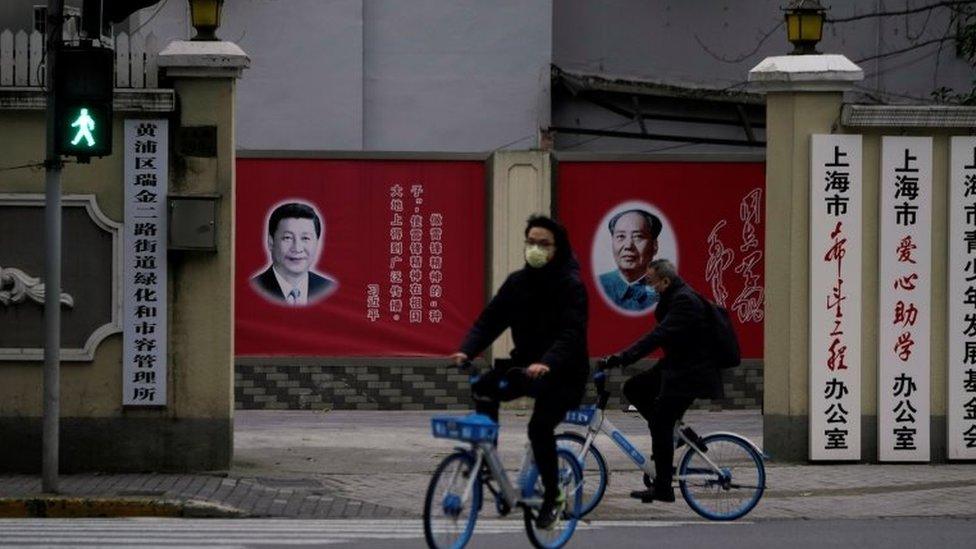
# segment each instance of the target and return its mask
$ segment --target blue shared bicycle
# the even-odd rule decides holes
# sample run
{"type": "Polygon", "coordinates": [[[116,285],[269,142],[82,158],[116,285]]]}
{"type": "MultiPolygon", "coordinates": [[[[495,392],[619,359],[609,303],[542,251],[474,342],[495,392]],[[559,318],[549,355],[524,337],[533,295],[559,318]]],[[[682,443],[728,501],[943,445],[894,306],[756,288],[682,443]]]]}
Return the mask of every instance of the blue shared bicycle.
{"type": "MultiPolygon", "coordinates": [[[[431,479],[424,502],[424,533],[428,546],[434,549],[461,549],[470,540],[482,507],[485,489],[494,498],[495,508],[500,517],[506,515],[515,507],[521,507],[528,537],[533,546],[543,549],[556,549],[566,544],[575,531],[582,507],[582,471],[575,455],[567,449],[557,449],[558,479],[560,488],[565,496],[565,504],[555,524],[549,529],[537,529],[535,518],[542,502],[543,487],[528,444],[515,482],[510,478],[496,450],[499,425],[484,414],[470,414],[463,416],[436,416],[432,418],[433,437],[464,441],[468,446],[459,446],[437,466],[431,479]]],[[[524,375],[524,369],[513,367],[499,383],[506,383],[507,375],[524,375]]],[[[473,369],[469,380],[472,384],[480,378],[473,369]]],[[[472,368],[468,361],[462,367],[472,368]]]]}

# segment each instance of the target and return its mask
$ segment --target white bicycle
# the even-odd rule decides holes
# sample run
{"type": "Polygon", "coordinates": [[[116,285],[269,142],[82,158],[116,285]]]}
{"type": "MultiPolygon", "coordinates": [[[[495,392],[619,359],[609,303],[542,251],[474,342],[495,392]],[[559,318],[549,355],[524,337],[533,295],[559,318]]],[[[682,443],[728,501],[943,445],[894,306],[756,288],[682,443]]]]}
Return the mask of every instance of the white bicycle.
{"type": "MultiPolygon", "coordinates": [[[[679,485],[682,496],[691,508],[702,517],[718,521],[731,521],[746,515],[756,506],[764,492],[766,480],[764,462],[768,457],[749,439],[732,432],[715,432],[700,436],[680,420],[676,423],[674,435],[678,447],[686,447],[677,467],[675,478],[679,485]]],[[[645,457],[606,416],[605,412],[610,393],[606,389],[606,373],[600,368],[593,376],[598,396],[597,404],[582,407],[568,412],[564,422],[586,427],[586,435],[570,431],[556,435],[559,447],[570,449],[577,457],[584,475],[581,517],[591,512],[602,500],[609,482],[610,470],[603,455],[594,442],[599,433],[605,434],[643,473],[644,484],[649,488],[654,484],[654,461],[645,457]]]]}

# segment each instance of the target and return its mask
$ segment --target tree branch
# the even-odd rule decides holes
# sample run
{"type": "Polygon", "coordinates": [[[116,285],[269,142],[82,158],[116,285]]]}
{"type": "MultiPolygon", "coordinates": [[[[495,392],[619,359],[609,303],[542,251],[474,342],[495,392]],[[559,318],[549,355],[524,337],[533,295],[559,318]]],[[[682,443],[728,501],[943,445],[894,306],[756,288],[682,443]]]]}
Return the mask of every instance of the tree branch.
{"type": "Polygon", "coordinates": [[[976,7],[976,1],[972,0],[945,0],[921,7],[897,11],[882,11],[842,18],[827,18],[824,22],[831,23],[845,23],[870,18],[903,15],[917,13],[942,7],[960,7],[968,5],[976,7]]]}
{"type": "Polygon", "coordinates": [[[732,64],[738,63],[754,55],[760,48],[780,27],[784,25],[784,22],[779,22],[777,25],[766,31],[753,49],[746,53],[734,58],[727,58],[714,52],[706,45],[702,41],[696,33],[694,36],[695,40],[706,53],[713,58],[719,61],[732,64]]]}
{"type": "Polygon", "coordinates": [[[935,43],[940,43],[956,39],[956,34],[930,40],[913,45],[908,47],[879,54],[855,60],[855,63],[861,63],[867,61],[898,55],[910,51],[935,43]]]}

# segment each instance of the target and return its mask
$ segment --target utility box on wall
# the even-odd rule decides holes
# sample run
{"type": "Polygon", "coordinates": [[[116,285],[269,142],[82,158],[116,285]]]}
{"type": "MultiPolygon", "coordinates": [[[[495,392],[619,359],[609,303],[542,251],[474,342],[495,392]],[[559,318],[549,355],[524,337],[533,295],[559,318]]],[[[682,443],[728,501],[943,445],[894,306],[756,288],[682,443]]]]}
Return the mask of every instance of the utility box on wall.
{"type": "Polygon", "coordinates": [[[217,202],[220,195],[171,195],[169,199],[169,249],[174,250],[206,251],[215,252],[217,248],[216,240],[217,230],[216,222],[217,216],[217,202]]]}

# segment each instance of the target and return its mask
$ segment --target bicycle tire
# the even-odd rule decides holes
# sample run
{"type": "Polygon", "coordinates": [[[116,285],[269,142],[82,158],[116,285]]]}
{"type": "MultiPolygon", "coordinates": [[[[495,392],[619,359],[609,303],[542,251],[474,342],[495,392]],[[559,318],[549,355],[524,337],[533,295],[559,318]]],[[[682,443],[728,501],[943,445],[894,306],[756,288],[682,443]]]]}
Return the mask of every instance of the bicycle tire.
{"type": "Polygon", "coordinates": [[[732,521],[748,514],[758,503],[764,492],[766,479],[762,455],[757,452],[749,441],[737,435],[723,433],[708,435],[702,438],[708,457],[721,469],[720,473],[713,470],[697,451],[689,448],[682,457],[678,470],[680,490],[684,499],[695,512],[706,519],[717,521],[732,521]],[[696,478],[681,478],[689,475],[696,475],[696,478]]]}
{"type": "Polygon", "coordinates": [[[556,435],[557,446],[563,443],[562,447],[567,448],[577,456],[583,478],[582,494],[583,502],[579,517],[584,517],[596,508],[604,496],[609,482],[610,470],[604,457],[595,444],[591,444],[585,456],[580,457],[580,451],[585,444],[586,437],[576,432],[568,431],[556,435]],[[595,483],[589,479],[596,477],[595,483]],[[588,489],[592,487],[592,492],[588,489]],[[591,466],[594,470],[590,470],[591,466]]]}
{"type": "Polygon", "coordinates": [[[471,474],[479,474],[473,470],[475,459],[469,452],[457,452],[448,456],[440,463],[431,477],[424,503],[424,532],[427,545],[432,549],[461,549],[470,541],[482,503],[482,485],[480,479],[472,485],[469,504],[465,506],[461,498],[471,474]],[[445,476],[445,471],[450,474],[446,488],[438,491],[439,481],[445,476]],[[433,522],[440,517],[446,518],[445,524],[439,528],[433,522]],[[459,520],[466,508],[470,512],[466,518],[459,520]],[[446,536],[439,530],[446,530],[446,536]],[[442,541],[443,536],[449,541],[442,541]]]}
{"type": "MultiPolygon", "coordinates": [[[[581,487],[583,476],[577,459],[574,453],[564,448],[557,448],[557,464],[559,472],[559,486],[565,491],[567,499],[567,505],[558,524],[563,527],[559,530],[538,530],[535,525],[535,514],[527,507],[523,509],[525,526],[528,537],[533,546],[539,549],[558,549],[565,545],[570,539],[575,531],[580,515],[582,504],[582,496],[581,487]]],[[[536,497],[541,497],[543,491],[537,469],[533,464],[533,471],[536,497]]]]}

